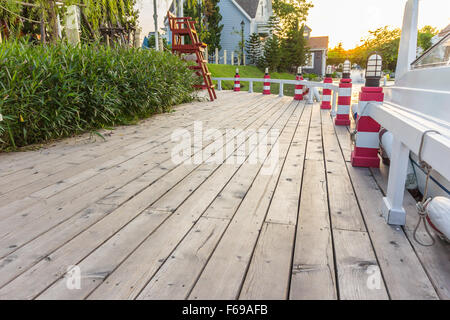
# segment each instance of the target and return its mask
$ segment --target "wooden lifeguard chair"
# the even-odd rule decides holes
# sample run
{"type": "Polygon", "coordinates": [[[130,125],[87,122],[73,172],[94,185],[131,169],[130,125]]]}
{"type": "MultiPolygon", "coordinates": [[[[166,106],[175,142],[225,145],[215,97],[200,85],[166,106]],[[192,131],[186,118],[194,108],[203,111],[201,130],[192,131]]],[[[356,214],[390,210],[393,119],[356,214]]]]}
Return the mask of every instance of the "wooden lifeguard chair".
{"type": "Polygon", "coordinates": [[[194,60],[197,64],[189,67],[195,71],[196,75],[203,78],[203,84],[193,86],[202,89],[207,89],[211,100],[212,101],[217,98],[211,78],[211,74],[208,69],[207,65],[207,61],[204,56],[205,48],[208,46],[204,43],[199,41],[198,35],[194,24],[196,23],[189,17],[175,17],[169,10],[168,14],[169,26],[172,33],[172,52],[180,56],[184,54],[189,55],[195,55],[194,60]]]}

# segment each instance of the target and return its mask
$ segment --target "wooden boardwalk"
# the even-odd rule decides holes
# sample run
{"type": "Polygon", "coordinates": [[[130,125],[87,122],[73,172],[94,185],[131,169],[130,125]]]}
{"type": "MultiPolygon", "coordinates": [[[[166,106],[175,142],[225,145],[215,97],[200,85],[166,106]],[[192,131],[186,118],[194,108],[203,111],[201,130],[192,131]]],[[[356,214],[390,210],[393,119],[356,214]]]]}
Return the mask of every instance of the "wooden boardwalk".
{"type": "MultiPolygon", "coordinates": [[[[155,116],[138,125],[118,128],[103,141],[91,142],[87,136],[60,142],[40,151],[0,155],[0,299],[450,299],[450,247],[440,241],[432,248],[421,247],[412,240],[412,230],[417,219],[412,197],[406,194],[407,224],[404,228],[387,226],[380,214],[383,192],[386,187],[386,167],[379,170],[352,167],[348,162],[351,148],[348,127],[334,127],[328,111],[321,111],[318,104],[310,105],[289,98],[245,93],[220,92],[216,101],[190,104],[178,107],[176,112],[155,116]],[[225,136],[209,135],[210,144],[220,141],[219,151],[230,150],[230,162],[223,163],[208,161],[177,164],[171,160],[172,149],[180,142],[171,140],[172,131],[180,127],[193,134],[195,120],[202,121],[203,127],[219,129],[225,136]],[[242,143],[247,149],[243,152],[232,135],[225,134],[225,129],[242,129],[251,134],[242,143]],[[75,274],[67,275],[68,268],[76,264],[81,272],[80,289],[73,289],[75,274]],[[261,146],[271,152],[259,162],[248,161],[261,146]],[[271,130],[272,139],[252,140],[258,129],[271,130]],[[279,162],[270,175],[266,172],[273,154],[279,162]]],[[[205,153],[207,144],[200,147],[193,141],[193,158],[205,153]]]]}

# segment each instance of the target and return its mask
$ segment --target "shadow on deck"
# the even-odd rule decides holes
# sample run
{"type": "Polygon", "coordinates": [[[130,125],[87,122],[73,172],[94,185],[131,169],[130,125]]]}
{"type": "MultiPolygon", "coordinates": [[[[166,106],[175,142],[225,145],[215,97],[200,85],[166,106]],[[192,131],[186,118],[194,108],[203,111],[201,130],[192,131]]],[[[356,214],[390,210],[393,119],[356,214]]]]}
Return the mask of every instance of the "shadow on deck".
{"type": "Polygon", "coordinates": [[[31,299],[365,299],[450,299],[450,247],[440,241],[432,248],[421,247],[412,240],[412,230],[417,218],[412,197],[406,194],[407,224],[404,228],[388,226],[381,217],[382,191],[386,188],[387,168],[373,170],[352,167],[349,163],[351,146],[347,127],[334,127],[328,111],[321,111],[318,104],[306,105],[291,98],[244,93],[220,92],[217,101],[190,104],[178,107],[176,112],[153,117],[136,126],[118,128],[106,141],[91,142],[85,137],[66,140],[41,151],[0,155],[0,299],[31,299]],[[178,163],[173,161],[173,151],[181,142],[170,138],[176,128],[180,135],[191,137],[192,162],[178,163]],[[203,129],[214,128],[219,131],[204,131],[211,139],[201,146],[194,136],[194,121],[201,121],[203,129]],[[213,158],[221,153],[234,161],[200,161],[213,158]],[[253,139],[263,132],[271,139],[253,139]],[[238,128],[249,134],[240,140],[238,128]]]}

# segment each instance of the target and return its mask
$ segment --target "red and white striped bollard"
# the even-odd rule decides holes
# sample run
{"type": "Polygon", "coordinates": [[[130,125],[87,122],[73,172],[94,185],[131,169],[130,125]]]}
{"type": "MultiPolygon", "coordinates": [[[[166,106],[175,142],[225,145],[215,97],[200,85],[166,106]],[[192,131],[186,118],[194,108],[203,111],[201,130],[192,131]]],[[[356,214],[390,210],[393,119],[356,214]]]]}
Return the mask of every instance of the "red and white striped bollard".
{"type": "MultiPolygon", "coordinates": [[[[321,109],[331,109],[331,98],[332,90],[330,89],[325,88],[323,89],[322,98],[321,109]]],[[[327,66],[327,70],[326,75],[323,82],[326,84],[327,83],[332,83],[332,77],[331,72],[332,74],[331,66],[327,66]]]]}
{"type": "Polygon", "coordinates": [[[356,125],[356,139],[354,149],[351,154],[351,162],[353,167],[367,167],[378,168],[380,164],[380,160],[378,156],[379,144],[379,136],[380,124],[366,114],[367,103],[381,103],[384,98],[384,94],[382,88],[378,87],[362,87],[361,91],[359,95],[358,113],[356,125]]]}
{"type": "MultiPolygon", "coordinates": [[[[266,95],[270,95],[270,82],[268,82],[264,81],[263,86],[263,94],[266,95]]],[[[268,72],[268,68],[266,68],[265,71],[264,79],[270,79],[270,76],[268,72]]]]}
{"type": "Polygon", "coordinates": [[[236,68],[236,73],[234,79],[235,79],[234,82],[234,90],[235,92],[239,92],[240,90],[240,79],[239,70],[240,69],[236,68]]]}
{"type": "Polygon", "coordinates": [[[351,101],[352,89],[352,83],[351,79],[342,78],[339,85],[338,98],[337,115],[336,113],[335,124],[340,125],[346,126],[350,125],[350,119],[349,117],[351,101]]]}
{"type": "MultiPolygon", "coordinates": [[[[295,89],[294,100],[303,100],[303,85],[302,85],[298,83],[295,85],[295,89]]],[[[300,67],[298,67],[298,71],[297,73],[296,80],[299,81],[303,80],[302,72],[302,68],[300,67]]]]}

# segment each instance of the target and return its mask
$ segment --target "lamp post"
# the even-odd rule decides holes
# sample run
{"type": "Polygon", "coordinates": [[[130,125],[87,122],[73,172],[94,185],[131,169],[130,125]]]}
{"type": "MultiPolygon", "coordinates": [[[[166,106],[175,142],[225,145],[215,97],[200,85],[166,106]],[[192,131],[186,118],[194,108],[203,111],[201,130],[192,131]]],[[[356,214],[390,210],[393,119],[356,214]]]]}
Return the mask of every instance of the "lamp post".
{"type": "Polygon", "coordinates": [[[155,39],[155,50],[158,51],[159,51],[159,40],[158,27],[158,23],[157,6],[157,0],[153,0],[154,8],[154,13],[153,18],[154,16],[155,35],[154,37],[155,39]]]}
{"type": "Polygon", "coordinates": [[[338,101],[337,112],[335,120],[335,125],[341,125],[346,126],[350,125],[350,117],[349,117],[351,101],[352,91],[352,81],[350,77],[351,69],[351,63],[349,60],[345,60],[342,67],[343,69],[343,75],[341,81],[340,79],[338,94],[338,101]]]}
{"type": "Polygon", "coordinates": [[[241,24],[241,43],[242,41],[241,50],[241,62],[245,61],[244,60],[244,29],[245,23],[242,19],[241,24]]]}
{"type": "MultiPolygon", "coordinates": [[[[322,98],[321,109],[331,109],[331,96],[332,90],[327,88],[328,87],[324,87],[322,95],[322,98]]],[[[323,83],[328,84],[332,83],[332,67],[333,66],[329,65],[326,68],[326,73],[323,83]]]]}
{"type": "Polygon", "coordinates": [[[382,74],[382,60],[381,56],[377,53],[373,53],[369,57],[368,56],[365,79],[366,78],[365,86],[368,87],[379,87],[382,74]]]}
{"type": "Polygon", "coordinates": [[[366,82],[359,95],[358,112],[356,124],[356,139],[351,156],[351,162],[354,167],[369,167],[378,168],[380,161],[378,156],[379,144],[379,137],[378,133],[380,129],[380,125],[369,115],[367,105],[370,103],[381,103],[384,99],[383,89],[379,87],[381,75],[382,63],[382,58],[378,53],[374,53],[368,56],[366,74],[366,82]]]}
{"type": "Polygon", "coordinates": [[[351,67],[351,62],[349,60],[345,60],[344,64],[343,65],[343,78],[348,79],[350,79],[351,67]]]}

